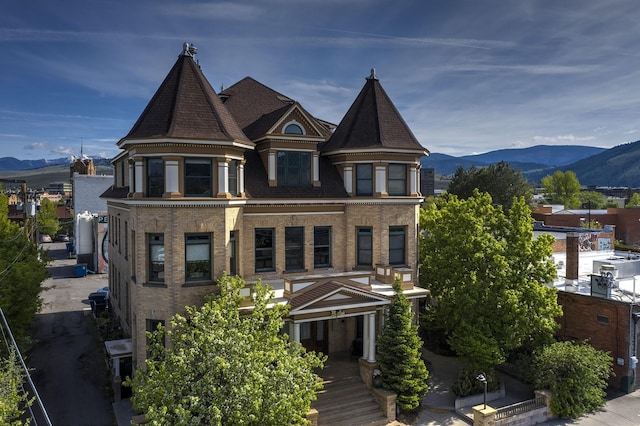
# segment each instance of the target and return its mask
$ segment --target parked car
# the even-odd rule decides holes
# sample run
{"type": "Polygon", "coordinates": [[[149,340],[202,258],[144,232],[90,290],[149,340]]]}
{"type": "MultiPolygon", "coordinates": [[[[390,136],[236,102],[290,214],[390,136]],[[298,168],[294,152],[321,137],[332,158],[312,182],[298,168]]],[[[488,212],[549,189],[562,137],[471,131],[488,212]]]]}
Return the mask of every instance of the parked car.
{"type": "Polygon", "coordinates": [[[50,243],[52,242],[52,238],[47,234],[41,234],[40,237],[40,242],[43,243],[50,243]]]}
{"type": "Polygon", "coordinates": [[[70,240],[69,236],[65,234],[58,234],[54,239],[55,241],[60,242],[69,242],[70,240]]]}

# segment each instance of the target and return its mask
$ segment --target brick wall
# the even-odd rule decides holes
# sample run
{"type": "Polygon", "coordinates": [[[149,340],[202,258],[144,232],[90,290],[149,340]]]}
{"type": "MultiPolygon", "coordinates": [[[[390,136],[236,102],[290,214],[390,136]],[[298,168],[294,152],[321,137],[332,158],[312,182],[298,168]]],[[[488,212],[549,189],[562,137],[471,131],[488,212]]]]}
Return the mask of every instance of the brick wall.
{"type": "Polygon", "coordinates": [[[614,388],[623,391],[623,381],[633,376],[633,370],[629,369],[630,345],[630,303],[608,299],[604,299],[583,294],[558,291],[558,302],[562,307],[564,315],[559,320],[561,327],[557,334],[560,339],[577,341],[588,340],[594,348],[609,352],[614,360],[614,370],[615,376],[609,380],[609,385],[614,388]],[[616,362],[618,358],[624,361],[624,365],[620,365],[616,362]]]}

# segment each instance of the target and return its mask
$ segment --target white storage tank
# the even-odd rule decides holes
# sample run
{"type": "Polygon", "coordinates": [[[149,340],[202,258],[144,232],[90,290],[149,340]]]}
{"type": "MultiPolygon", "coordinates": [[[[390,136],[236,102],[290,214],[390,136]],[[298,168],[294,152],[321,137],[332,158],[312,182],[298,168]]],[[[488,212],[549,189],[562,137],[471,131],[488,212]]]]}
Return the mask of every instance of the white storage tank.
{"type": "Polygon", "coordinates": [[[77,215],[75,231],[76,233],[75,248],[76,254],[80,255],[93,253],[94,249],[94,244],[93,225],[94,215],[86,211],[77,215]]]}

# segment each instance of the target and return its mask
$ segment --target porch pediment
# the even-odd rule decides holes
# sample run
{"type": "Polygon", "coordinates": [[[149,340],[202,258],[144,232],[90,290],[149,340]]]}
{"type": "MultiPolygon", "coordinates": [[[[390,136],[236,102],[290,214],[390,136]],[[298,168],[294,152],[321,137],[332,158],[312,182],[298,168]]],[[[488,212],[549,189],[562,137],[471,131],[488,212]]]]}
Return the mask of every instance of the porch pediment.
{"type": "Polygon", "coordinates": [[[328,282],[320,283],[313,285],[300,294],[292,298],[290,302],[291,306],[290,315],[298,315],[318,312],[335,311],[357,310],[365,308],[371,309],[378,306],[386,305],[390,303],[389,299],[364,289],[333,281],[328,282]]]}

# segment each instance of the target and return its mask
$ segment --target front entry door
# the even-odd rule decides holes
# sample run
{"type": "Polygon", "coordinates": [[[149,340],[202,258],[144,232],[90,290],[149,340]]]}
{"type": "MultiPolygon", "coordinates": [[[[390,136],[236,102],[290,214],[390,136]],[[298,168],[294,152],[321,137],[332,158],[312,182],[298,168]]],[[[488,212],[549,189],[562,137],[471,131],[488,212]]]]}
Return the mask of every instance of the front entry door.
{"type": "Polygon", "coordinates": [[[309,351],[321,352],[327,355],[328,341],[327,336],[328,328],[327,330],[328,320],[322,321],[306,322],[300,324],[300,336],[301,344],[309,351]]]}

